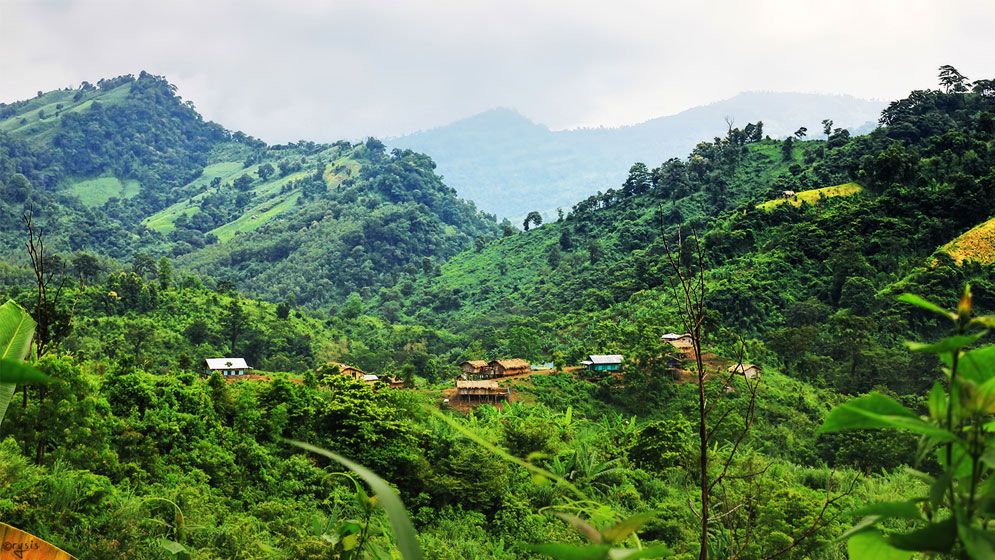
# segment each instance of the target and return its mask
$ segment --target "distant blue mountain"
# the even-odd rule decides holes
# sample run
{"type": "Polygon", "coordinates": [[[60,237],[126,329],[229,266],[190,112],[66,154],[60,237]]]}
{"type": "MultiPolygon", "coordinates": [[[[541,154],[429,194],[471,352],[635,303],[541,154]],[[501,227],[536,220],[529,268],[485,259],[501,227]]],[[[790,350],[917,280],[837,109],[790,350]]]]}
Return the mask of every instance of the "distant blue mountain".
{"type": "Polygon", "coordinates": [[[435,160],[447,183],[484,210],[501,216],[518,217],[533,209],[548,212],[559,207],[566,208],[596,191],[618,186],[624,179],[631,164],[640,161],[652,166],[672,157],[685,157],[698,142],[723,135],[727,129],[726,116],[734,120],[734,126],[742,127],[749,122],[763,121],[765,134],[775,137],[787,136],[802,126],[808,127],[810,139],[821,136],[821,120],[830,118],[839,126],[861,133],[872,129],[885,103],[840,95],[764,92],[747,92],[729,99],[693,108],[674,115],[656,118],[631,126],[553,131],[509,108],[496,108],[441,127],[418,132],[390,140],[391,145],[426,153],[435,160]]]}

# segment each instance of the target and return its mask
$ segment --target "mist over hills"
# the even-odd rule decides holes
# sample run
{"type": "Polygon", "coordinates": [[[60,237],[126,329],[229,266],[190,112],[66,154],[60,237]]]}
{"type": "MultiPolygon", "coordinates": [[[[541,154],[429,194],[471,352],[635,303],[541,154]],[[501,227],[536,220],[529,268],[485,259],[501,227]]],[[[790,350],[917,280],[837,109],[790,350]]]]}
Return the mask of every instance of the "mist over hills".
{"type": "Polygon", "coordinates": [[[417,132],[390,140],[391,145],[425,153],[433,158],[446,182],[462,196],[472,200],[482,209],[502,216],[517,217],[532,210],[550,212],[559,207],[567,208],[592,193],[622,183],[632,162],[639,161],[654,165],[673,157],[683,157],[700,141],[726,134],[728,116],[740,128],[748,122],[764,121],[764,133],[774,138],[787,136],[805,125],[810,138],[822,137],[822,119],[832,119],[837,126],[859,133],[871,130],[886,103],[844,95],[768,92],[747,92],[728,99],[623,127],[552,130],[509,108],[497,108],[436,128],[417,132]]]}

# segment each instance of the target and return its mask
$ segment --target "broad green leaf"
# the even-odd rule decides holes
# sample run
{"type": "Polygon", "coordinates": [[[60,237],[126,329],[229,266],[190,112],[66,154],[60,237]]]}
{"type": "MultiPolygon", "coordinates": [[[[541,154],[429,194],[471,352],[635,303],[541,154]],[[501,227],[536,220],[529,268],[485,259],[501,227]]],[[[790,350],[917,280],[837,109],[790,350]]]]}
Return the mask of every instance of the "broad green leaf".
{"type": "Polygon", "coordinates": [[[0,358],[19,360],[23,360],[27,355],[36,325],[29,313],[13,301],[8,301],[0,307],[0,358]]]}
{"type": "Polygon", "coordinates": [[[849,560],[908,560],[912,558],[913,552],[896,549],[885,541],[880,532],[872,529],[860,532],[851,536],[846,543],[849,560]]]}
{"type": "Polygon", "coordinates": [[[916,501],[902,501],[900,502],[880,502],[869,505],[859,509],[855,513],[862,516],[879,516],[883,518],[896,518],[905,519],[922,520],[923,516],[916,501]]]}
{"type": "Polygon", "coordinates": [[[45,384],[54,382],[55,379],[45,374],[26,363],[9,359],[0,359],[0,384],[45,384]]]}
{"type": "Polygon", "coordinates": [[[860,429],[894,428],[921,434],[943,441],[957,441],[956,436],[948,431],[920,419],[911,411],[893,399],[877,392],[873,392],[864,396],[856,398],[833,409],[826,417],[820,431],[824,433],[860,429]]]}
{"type": "Polygon", "coordinates": [[[920,552],[932,552],[945,553],[951,550],[956,540],[957,530],[952,519],[948,519],[943,521],[929,524],[919,529],[906,533],[889,534],[886,538],[887,542],[894,547],[902,550],[920,552]]]}
{"type": "Polygon", "coordinates": [[[947,400],[945,390],[941,383],[936,382],[929,393],[928,398],[928,408],[932,419],[939,421],[945,419],[947,411],[947,400]]]}
{"type": "Polygon", "coordinates": [[[159,542],[161,547],[167,551],[174,558],[178,560],[191,560],[192,556],[185,546],[177,542],[162,538],[159,542]]]}
{"type": "MultiPolygon", "coordinates": [[[[0,359],[22,361],[29,351],[35,328],[35,322],[27,312],[13,301],[8,301],[0,307],[0,359]]],[[[16,387],[15,383],[0,382],[0,422],[1,424],[16,387]]]]}
{"type": "Polygon", "coordinates": [[[856,524],[841,535],[837,540],[840,541],[846,540],[853,535],[863,532],[877,523],[881,518],[876,515],[871,515],[863,518],[856,524]]]}
{"type": "Polygon", "coordinates": [[[929,490],[930,506],[933,511],[937,511],[943,502],[949,488],[950,482],[953,477],[953,473],[947,472],[943,472],[932,483],[929,490]]]}
{"type": "MultiPolygon", "coordinates": [[[[972,381],[978,384],[981,384],[995,377],[995,345],[989,345],[962,353],[959,359],[958,368],[958,376],[972,381]]],[[[952,367],[952,357],[949,355],[941,355],[940,357],[947,367],[952,367]]]]}
{"type": "Polygon", "coordinates": [[[937,463],[944,469],[944,474],[950,474],[954,480],[961,479],[970,475],[972,468],[972,462],[970,457],[963,445],[958,444],[953,446],[951,450],[951,460],[950,464],[947,463],[946,450],[946,446],[940,446],[936,448],[934,452],[937,463]]]}
{"type": "Polygon", "coordinates": [[[961,541],[969,556],[973,560],[995,560],[995,538],[990,534],[976,527],[959,524],[957,531],[961,541]]]}
{"type": "Polygon", "coordinates": [[[610,560],[609,552],[612,548],[608,545],[581,545],[559,544],[537,544],[524,547],[531,551],[548,556],[557,560],[610,560]]]}
{"type": "Polygon", "coordinates": [[[992,468],[995,468],[995,448],[990,440],[985,448],[985,451],[981,454],[980,459],[983,463],[992,468]]]}
{"type": "Polygon", "coordinates": [[[912,342],[907,342],[906,345],[911,351],[915,352],[930,353],[934,354],[949,353],[969,346],[986,334],[986,330],[978,333],[970,335],[961,335],[949,337],[936,342],[927,344],[912,342]]]}
{"type": "Polygon", "coordinates": [[[952,313],[929,301],[919,296],[909,293],[905,293],[896,298],[901,302],[907,303],[943,316],[951,320],[956,319],[956,314],[952,313]]]}
{"type": "Polygon", "coordinates": [[[291,444],[333,460],[354,472],[370,486],[386,513],[392,527],[399,551],[404,560],[421,560],[422,554],[414,527],[400,498],[387,482],[368,469],[335,453],[303,442],[287,440],[291,444]]]}
{"type": "Polygon", "coordinates": [[[623,542],[631,535],[647,523],[657,517],[655,513],[650,512],[635,515],[623,520],[617,524],[611,527],[602,530],[601,533],[605,541],[614,544],[618,544],[623,542]]]}

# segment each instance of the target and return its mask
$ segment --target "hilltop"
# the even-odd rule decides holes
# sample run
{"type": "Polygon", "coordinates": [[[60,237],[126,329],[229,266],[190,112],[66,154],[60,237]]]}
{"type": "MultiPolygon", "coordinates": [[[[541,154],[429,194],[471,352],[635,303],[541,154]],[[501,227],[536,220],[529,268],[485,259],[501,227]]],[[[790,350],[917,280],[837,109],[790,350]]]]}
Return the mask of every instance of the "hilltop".
{"type": "Polygon", "coordinates": [[[497,224],[442,183],[430,158],[405,150],[388,153],[381,142],[319,144],[308,142],[270,146],[247,135],[203,120],[190,103],[184,102],[165,79],[142,72],[69,89],[41,92],[35,98],[0,106],[0,207],[5,217],[0,228],[5,253],[21,245],[19,216],[27,209],[33,212],[59,251],[87,252],[130,261],[137,253],[175,257],[179,267],[219,280],[235,282],[252,294],[281,300],[293,293],[299,302],[316,307],[342,302],[349,294],[393,284],[402,272],[412,273],[428,263],[439,262],[469,246],[474,238],[497,231],[497,224]]]}
{"type": "Polygon", "coordinates": [[[762,121],[764,134],[776,138],[788,136],[804,125],[811,137],[821,136],[822,119],[833,119],[837,126],[861,133],[871,130],[885,103],[858,99],[850,96],[765,92],[748,92],[728,99],[628,126],[553,131],[508,108],[495,109],[440,127],[392,139],[388,143],[429,154],[439,165],[440,172],[461,195],[474,201],[483,209],[501,216],[516,217],[536,209],[551,217],[557,207],[568,208],[591,193],[623,182],[630,163],[639,161],[654,166],[669,158],[686,154],[699,142],[727,134],[727,117],[739,128],[750,122],[762,121]]]}

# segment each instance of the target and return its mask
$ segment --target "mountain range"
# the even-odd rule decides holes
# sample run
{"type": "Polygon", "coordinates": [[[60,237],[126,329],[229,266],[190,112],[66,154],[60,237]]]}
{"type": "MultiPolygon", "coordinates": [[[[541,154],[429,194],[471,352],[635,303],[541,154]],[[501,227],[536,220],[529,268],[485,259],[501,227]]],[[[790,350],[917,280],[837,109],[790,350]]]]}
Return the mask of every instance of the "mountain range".
{"type": "Polygon", "coordinates": [[[624,180],[631,162],[642,162],[654,166],[672,157],[683,157],[699,142],[725,135],[730,125],[742,127],[749,122],[763,121],[763,132],[773,138],[785,137],[805,126],[810,138],[824,137],[822,122],[826,118],[856,134],[872,130],[885,102],[861,99],[848,95],[766,92],[746,92],[731,98],[629,126],[556,130],[535,122],[512,109],[497,108],[439,127],[388,140],[388,144],[425,153],[432,157],[445,181],[462,196],[473,201],[482,209],[500,216],[517,218],[534,209],[550,216],[557,207],[567,208],[592,193],[615,186],[624,180]]]}

